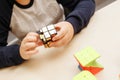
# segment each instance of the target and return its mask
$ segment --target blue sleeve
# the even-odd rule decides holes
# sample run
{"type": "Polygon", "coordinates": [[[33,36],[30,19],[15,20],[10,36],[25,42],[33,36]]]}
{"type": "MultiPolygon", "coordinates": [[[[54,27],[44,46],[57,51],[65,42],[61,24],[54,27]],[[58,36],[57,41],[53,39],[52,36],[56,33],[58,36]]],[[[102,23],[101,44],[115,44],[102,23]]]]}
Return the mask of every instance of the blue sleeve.
{"type": "Polygon", "coordinates": [[[0,68],[11,66],[20,64],[21,63],[24,61],[20,56],[19,51],[19,45],[15,45],[7,46],[8,31],[9,33],[10,29],[10,26],[9,28],[12,13],[13,3],[14,5],[14,0],[1,0],[0,7],[0,68]]]}
{"type": "Polygon", "coordinates": [[[24,61],[21,57],[19,53],[19,46],[17,45],[11,45],[13,46],[8,46],[2,47],[4,46],[0,47],[0,68],[9,67],[10,66],[14,66],[20,64],[24,61]]]}
{"type": "Polygon", "coordinates": [[[95,11],[95,1],[93,0],[57,0],[58,2],[62,4],[64,8],[66,8],[70,11],[68,15],[67,13],[66,20],[67,21],[69,22],[73,25],[74,31],[75,34],[79,32],[85,27],[86,27],[89,22],[90,18],[91,18],[95,11]]]}

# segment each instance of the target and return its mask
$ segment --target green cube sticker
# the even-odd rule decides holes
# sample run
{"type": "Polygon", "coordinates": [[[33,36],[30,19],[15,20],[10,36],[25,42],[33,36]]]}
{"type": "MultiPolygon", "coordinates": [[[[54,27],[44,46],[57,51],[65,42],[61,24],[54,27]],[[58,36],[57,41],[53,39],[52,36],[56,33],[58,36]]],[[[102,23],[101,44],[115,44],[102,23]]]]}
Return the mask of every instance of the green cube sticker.
{"type": "Polygon", "coordinates": [[[94,48],[88,47],[84,49],[79,52],[76,53],[75,56],[82,66],[86,66],[97,59],[98,58],[101,56],[93,49],[94,48]]]}

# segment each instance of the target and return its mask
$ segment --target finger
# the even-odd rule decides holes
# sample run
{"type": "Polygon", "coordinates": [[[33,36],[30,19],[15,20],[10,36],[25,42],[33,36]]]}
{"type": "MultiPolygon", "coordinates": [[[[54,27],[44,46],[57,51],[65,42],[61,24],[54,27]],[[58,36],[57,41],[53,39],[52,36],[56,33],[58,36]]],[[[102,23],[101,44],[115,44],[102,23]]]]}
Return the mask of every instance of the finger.
{"type": "Polygon", "coordinates": [[[34,32],[30,32],[26,35],[29,36],[40,36],[36,33],[34,32]]]}
{"type": "Polygon", "coordinates": [[[25,50],[29,50],[33,49],[37,47],[37,44],[33,42],[29,42],[29,43],[24,44],[24,48],[25,50]]]}
{"type": "Polygon", "coordinates": [[[24,39],[24,43],[29,42],[35,42],[39,39],[35,36],[26,36],[24,39]]]}
{"type": "Polygon", "coordinates": [[[58,40],[64,37],[66,33],[65,29],[61,27],[59,31],[58,30],[57,35],[52,38],[53,42],[54,41],[58,40]]]}
{"type": "Polygon", "coordinates": [[[28,51],[27,50],[26,54],[31,55],[38,53],[38,50],[36,49],[28,51]]]}
{"type": "Polygon", "coordinates": [[[67,44],[69,42],[67,41],[66,40],[66,36],[63,37],[63,38],[57,41],[51,42],[49,46],[50,47],[60,47],[67,44]]]}
{"type": "Polygon", "coordinates": [[[59,31],[61,27],[56,25],[53,26],[55,26],[55,30],[59,31]]]}
{"type": "Polygon", "coordinates": [[[40,40],[37,42],[38,46],[42,46],[43,44],[44,43],[40,40]]]}
{"type": "MultiPolygon", "coordinates": [[[[29,32],[26,37],[27,38],[31,37],[29,36],[39,38],[39,35],[37,33],[33,32],[29,32]]],[[[28,39],[31,40],[33,39],[28,39]]]]}

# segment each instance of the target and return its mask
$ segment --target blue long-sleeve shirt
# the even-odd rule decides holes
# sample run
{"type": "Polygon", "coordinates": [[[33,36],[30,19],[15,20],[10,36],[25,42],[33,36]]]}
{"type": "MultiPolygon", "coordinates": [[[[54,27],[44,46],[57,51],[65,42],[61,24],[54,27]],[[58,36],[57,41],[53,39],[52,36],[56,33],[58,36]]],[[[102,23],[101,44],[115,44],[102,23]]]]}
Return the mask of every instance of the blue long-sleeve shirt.
{"type": "MultiPolygon", "coordinates": [[[[19,53],[19,45],[16,44],[16,45],[7,46],[8,32],[11,30],[10,27],[11,18],[13,10],[13,5],[15,4],[15,0],[1,0],[0,5],[0,68],[16,65],[20,64],[25,61],[23,60],[25,59],[22,59],[19,53]]],[[[66,13],[66,18],[65,20],[69,22],[73,25],[74,30],[74,34],[78,33],[79,32],[88,24],[90,19],[94,13],[95,11],[95,4],[94,0],[57,0],[57,2],[63,5],[64,9],[68,11],[67,15],[66,13]]]]}

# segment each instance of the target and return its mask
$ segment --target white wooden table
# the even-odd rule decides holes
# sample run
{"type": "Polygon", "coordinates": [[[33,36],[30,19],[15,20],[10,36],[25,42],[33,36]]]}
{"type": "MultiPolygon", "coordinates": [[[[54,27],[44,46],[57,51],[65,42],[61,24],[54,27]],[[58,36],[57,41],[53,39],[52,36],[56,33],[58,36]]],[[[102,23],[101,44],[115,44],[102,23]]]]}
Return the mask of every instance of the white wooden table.
{"type": "Polygon", "coordinates": [[[120,74],[120,1],[117,1],[101,9],[95,13],[87,27],[83,30],[77,35],[74,38],[69,45],[65,46],[66,47],[57,48],[45,49],[44,47],[40,47],[39,49],[39,53],[32,57],[32,59],[20,65],[15,67],[11,67],[3,69],[0,69],[0,80],[72,80],[74,76],[81,72],[80,71],[78,68],[78,63],[74,57],[73,55],[78,51],[88,46],[90,46],[94,48],[101,56],[98,60],[104,67],[104,70],[95,75],[98,80],[117,80],[119,79],[118,75],[120,74]]]}

